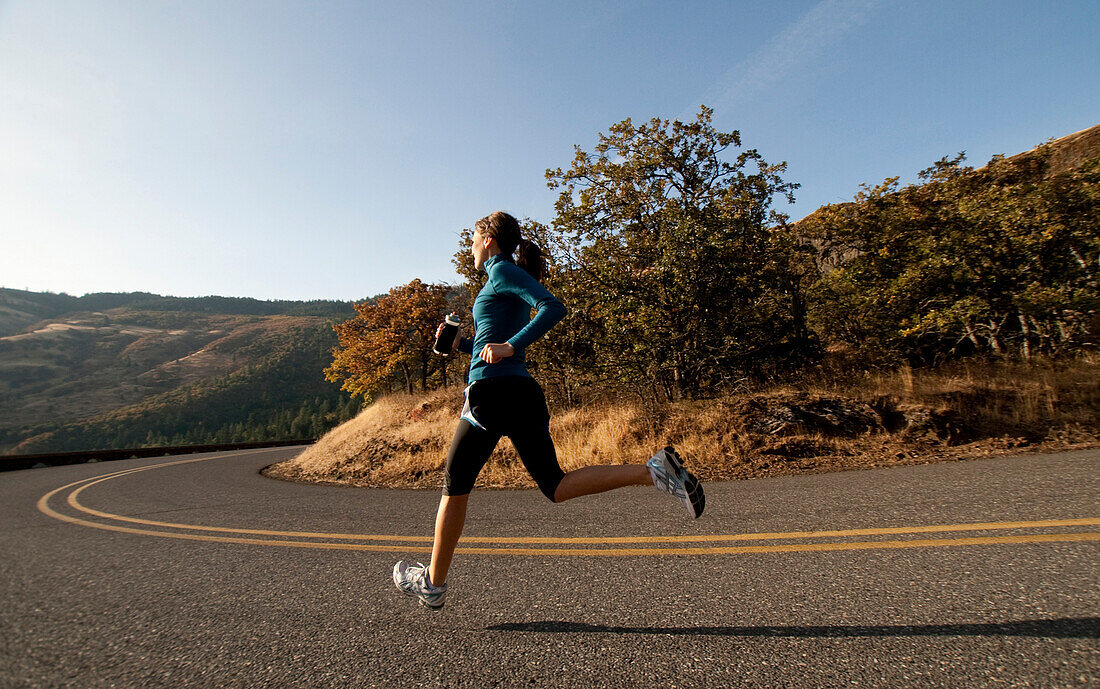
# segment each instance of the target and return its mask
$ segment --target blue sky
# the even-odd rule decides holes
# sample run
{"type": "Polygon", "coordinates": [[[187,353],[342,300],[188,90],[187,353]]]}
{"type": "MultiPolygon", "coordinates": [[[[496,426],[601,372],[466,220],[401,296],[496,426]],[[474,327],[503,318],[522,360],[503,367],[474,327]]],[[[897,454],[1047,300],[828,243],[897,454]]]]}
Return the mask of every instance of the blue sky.
{"type": "Polygon", "coordinates": [[[598,133],[624,118],[693,118],[703,102],[714,108],[717,128],[737,131],[769,161],[788,161],[787,179],[801,184],[794,206],[778,206],[797,220],[824,203],[849,200],[862,184],[898,174],[907,182],[938,158],[965,150],[974,165],[995,154],[1016,152],[1100,122],[1100,2],[838,0],[761,2],[382,2],[0,0],[0,286],[55,292],[144,291],[182,296],[215,294],[273,299],[360,299],[412,280],[457,282],[451,262],[460,229],[498,208],[549,223],[556,195],[545,186],[544,169],[569,165],[575,143],[591,151],[598,133]]]}

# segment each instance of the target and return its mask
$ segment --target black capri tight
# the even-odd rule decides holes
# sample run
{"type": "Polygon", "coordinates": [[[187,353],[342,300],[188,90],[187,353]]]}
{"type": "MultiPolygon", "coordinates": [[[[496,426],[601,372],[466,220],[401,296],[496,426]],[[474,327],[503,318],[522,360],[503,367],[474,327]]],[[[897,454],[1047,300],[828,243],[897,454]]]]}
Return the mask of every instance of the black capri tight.
{"type": "Polygon", "coordinates": [[[542,389],[534,379],[526,376],[509,376],[476,381],[469,389],[467,403],[474,418],[483,428],[479,428],[465,418],[460,420],[445,464],[444,495],[456,496],[470,493],[478,475],[503,435],[509,436],[525,467],[545,496],[552,501],[564,474],[558,463],[554,446],[549,431],[549,415],[542,389]]]}

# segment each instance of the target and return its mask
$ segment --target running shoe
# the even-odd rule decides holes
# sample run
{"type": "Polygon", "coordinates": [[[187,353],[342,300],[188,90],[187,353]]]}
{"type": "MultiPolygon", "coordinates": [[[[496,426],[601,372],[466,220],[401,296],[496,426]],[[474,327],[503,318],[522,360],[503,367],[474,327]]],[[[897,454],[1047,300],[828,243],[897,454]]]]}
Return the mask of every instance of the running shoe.
{"type": "Polygon", "coordinates": [[[670,445],[656,453],[647,463],[655,488],[659,491],[671,494],[681,499],[692,518],[697,518],[704,512],[705,498],[703,487],[696,477],[685,469],[679,456],[670,445]]]}
{"type": "Polygon", "coordinates": [[[393,581],[397,588],[407,595],[419,597],[420,605],[437,610],[443,607],[447,587],[446,583],[437,588],[431,584],[428,567],[420,563],[412,565],[404,561],[400,561],[395,564],[393,571],[393,581]]]}

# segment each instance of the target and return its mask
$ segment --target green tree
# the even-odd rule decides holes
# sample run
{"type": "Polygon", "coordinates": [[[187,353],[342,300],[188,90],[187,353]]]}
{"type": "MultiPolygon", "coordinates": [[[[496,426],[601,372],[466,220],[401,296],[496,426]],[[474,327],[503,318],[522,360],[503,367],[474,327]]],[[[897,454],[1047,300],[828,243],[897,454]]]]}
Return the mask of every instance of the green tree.
{"type": "Polygon", "coordinates": [[[776,196],[793,200],[795,185],[780,178],[786,164],[768,164],[755,149],[742,150],[739,132],[720,132],[711,125],[712,110],[704,106],[693,123],[655,119],[637,126],[627,118],[600,135],[593,154],[577,147],[570,169],[547,170],[548,187],[559,191],[554,222],[545,235],[558,267],[555,285],[571,311],[564,326],[552,331],[556,350],[584,374],[636,388],[641,381],[651,394],[673,398],[709,395],[791,354],[807,354],[813,346],[795,294],[786,238],[773,229],[786,219],[771,207],[776,196]]]}
{"type": "Polygon", "coordinates": [[[1049,173],[1050,150],[1044,146],[1008,160],[997,156],[979,171],[963,165],[964,155],[942,159],[920,174],[922,183],[899,188],[896,176],[875,187],[865,186],[852,203],[825,206],[799,224],[799,231],[819,247],[822,275],[812,290],[811,322],[825,339],[853,344],[871,359],[935,363],[941,359],[974,353],[1030,358],[1035,351],[1055,355],[1081,342],[1100,303],[1097,264],[1100,242],[1100,158],[1065,173],[1049,173]]]}

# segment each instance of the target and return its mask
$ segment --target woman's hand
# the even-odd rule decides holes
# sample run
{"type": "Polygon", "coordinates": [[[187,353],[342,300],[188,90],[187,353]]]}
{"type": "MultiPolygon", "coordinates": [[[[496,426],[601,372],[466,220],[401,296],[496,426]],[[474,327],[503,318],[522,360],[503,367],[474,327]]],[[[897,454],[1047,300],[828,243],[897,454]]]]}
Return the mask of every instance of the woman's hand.
{"type": "MultiPolygon", "coordinates": [[[[454,341],[452,346],[451,351],[454,352],[458,351],[462,336],[461,329],[457,329],[456,332],[454,341]]],[[[447,323],[441,323],[438,327],[435,336],[437,340],[447,323]]]]}
{"type": "Polygon", "coordinates": [[[498,344],[491,343],[486,345],[480,353],[480,357],[489,364],[493,364],[513,355],[515,351],[512,345],[508,343],[498,344]]]}

